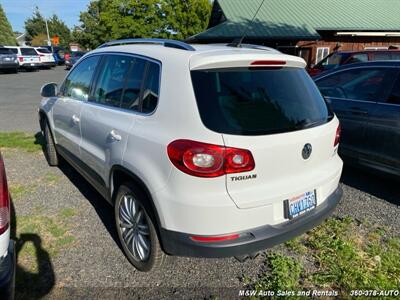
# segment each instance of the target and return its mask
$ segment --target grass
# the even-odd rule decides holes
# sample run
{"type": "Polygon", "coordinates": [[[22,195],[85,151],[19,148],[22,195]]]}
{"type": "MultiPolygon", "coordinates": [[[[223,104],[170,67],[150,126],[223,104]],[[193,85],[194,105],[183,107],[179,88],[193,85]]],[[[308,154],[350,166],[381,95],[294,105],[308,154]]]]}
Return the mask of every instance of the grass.
{"type": "Polygon", "coordinates": [[[266,259],[267,268],[251,286],[258,290],[295,290],[293,291],[316,289],[335,290],[348,296],[351,290],[384,290],[397,289],[400,285],[400,238],[386,238],[386,229],[366,223],[361,223],[349,218],[340,219],[336,218],[330,218],[321,225],[308,233],[287,243],[280,251],[268,252],[266,259]]]}
{"type": "Polygon", "coordinates": [[[29,134],[21,132],[0,132],[0,148],[4,148],[19,149],[24,150],[28,152],[37,152],[41,151],[44,144],[44,139],[40,132],[35,135],[29,134]]]}
{"type": "Polygon", "coordinates": [[[9,186],[11,197],[12,195],[13,200],[17,200],[21,198],[22,198],[30,193],[37,187],[36,184],[25,185],[19,184],[10,184],[10,188],[9,186]]]}

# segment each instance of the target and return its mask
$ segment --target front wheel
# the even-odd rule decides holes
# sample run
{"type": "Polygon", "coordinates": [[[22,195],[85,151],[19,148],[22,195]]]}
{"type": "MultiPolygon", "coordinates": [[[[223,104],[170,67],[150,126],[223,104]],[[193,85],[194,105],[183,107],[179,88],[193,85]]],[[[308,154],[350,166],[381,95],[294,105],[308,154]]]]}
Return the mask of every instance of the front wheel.
{"type": "Polygon", "coordinates": [[[132,184],[126,183],[119,187],[115,203],[115,218],[118,235],[125,255],[133,266],[140,271],[145,272],[160,268],[164,263],[166,259],[166,255],[161,248],[158,238],[154,220],[150,214],[150,208],[148,204],[146,196],[132,184]]]}
{"type": "Polygon", "coordinates": [[[49,165],[52,166],[56,166],[59,164],[58,155],[55,146],[54,140],[48,124],[46,121],[44,129],[45,147],[45,155],[49,165]]]}

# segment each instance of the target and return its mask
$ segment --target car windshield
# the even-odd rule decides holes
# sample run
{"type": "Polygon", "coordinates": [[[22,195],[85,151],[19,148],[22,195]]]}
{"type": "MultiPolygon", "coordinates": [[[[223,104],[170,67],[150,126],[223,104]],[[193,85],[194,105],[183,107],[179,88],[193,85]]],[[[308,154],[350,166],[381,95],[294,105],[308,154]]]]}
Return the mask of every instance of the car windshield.
{"type": "Polygon", "coordinates": [[[326,70],[335,68],[339,66],[342,60],[343,56],[343,54],[342,53],[334,52],[326,57],[317,64],[316,67],[318,69],[326,70]]]}
{"type": "Polygon", "coordinates": [[[47,50],[49,49],[42,48],[38,48],[37,51],[41,53],[47,54],[51,54],[51,51],[47,50]]]}
{"type": "Polygon", "coordinates": [[[12,54],[12,51],[8,50],[10,49],[4,48],[0,48],[0,54],[12,54]]]}
{"type": "Polygon", "coordinates": [[[21,54],[23,55],[32,56],[36,56],[38,55],[35,50],[34,48],[21,48],[21,54]]]}
{"type": "Polygon", "coordinates": [[[206,127],[218,133],[240,135],[260,135],[298,130],[322,124],[330,120],[333,116],[316,86],[304,69],[287,67],[283,68],[251,69],[246,68],[210,70],[197,70],[191,72],[193,85],[201,119],[206,127]]]}

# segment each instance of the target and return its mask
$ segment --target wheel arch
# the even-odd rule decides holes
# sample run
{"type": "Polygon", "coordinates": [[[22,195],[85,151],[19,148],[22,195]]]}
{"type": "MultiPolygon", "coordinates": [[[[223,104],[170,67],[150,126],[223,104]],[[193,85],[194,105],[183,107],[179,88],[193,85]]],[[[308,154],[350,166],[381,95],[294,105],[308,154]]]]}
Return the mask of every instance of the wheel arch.
{"type": "Polygon", "coordinates": [[[141,178],[135,174],[131,171],[120,165],[115,165],[111,168],[109,182],[110,198],[112,203],[114,205],[116,193],[117,195],[119,185],[123,184],[124,182],[129,181],[136,185],[145,195],[152,211],[151,212],[156,222],[158,234],[160,233],[161,223],[159,215],[156,207],[154,203],[153,198],[148,188],[141,178]]]}

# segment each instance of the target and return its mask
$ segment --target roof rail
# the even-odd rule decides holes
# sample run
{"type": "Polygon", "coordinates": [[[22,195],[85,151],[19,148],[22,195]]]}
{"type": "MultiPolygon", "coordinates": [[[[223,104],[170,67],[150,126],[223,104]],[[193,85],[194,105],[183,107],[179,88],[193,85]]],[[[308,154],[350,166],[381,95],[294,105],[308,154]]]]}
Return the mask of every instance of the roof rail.
{"type": "Polygon", "coordinates": [[[194,48],[190,45],[184,42],[170,39],[147,38],[146,38],[131,38],[133,39],[128,39],[114,40],[103,44],[98,47],[98,48],[102,48],[112,46],[122,45],[137,44],[158,44],[167,47],[190,51],[195,51],[195,48],[194,48]]]}

